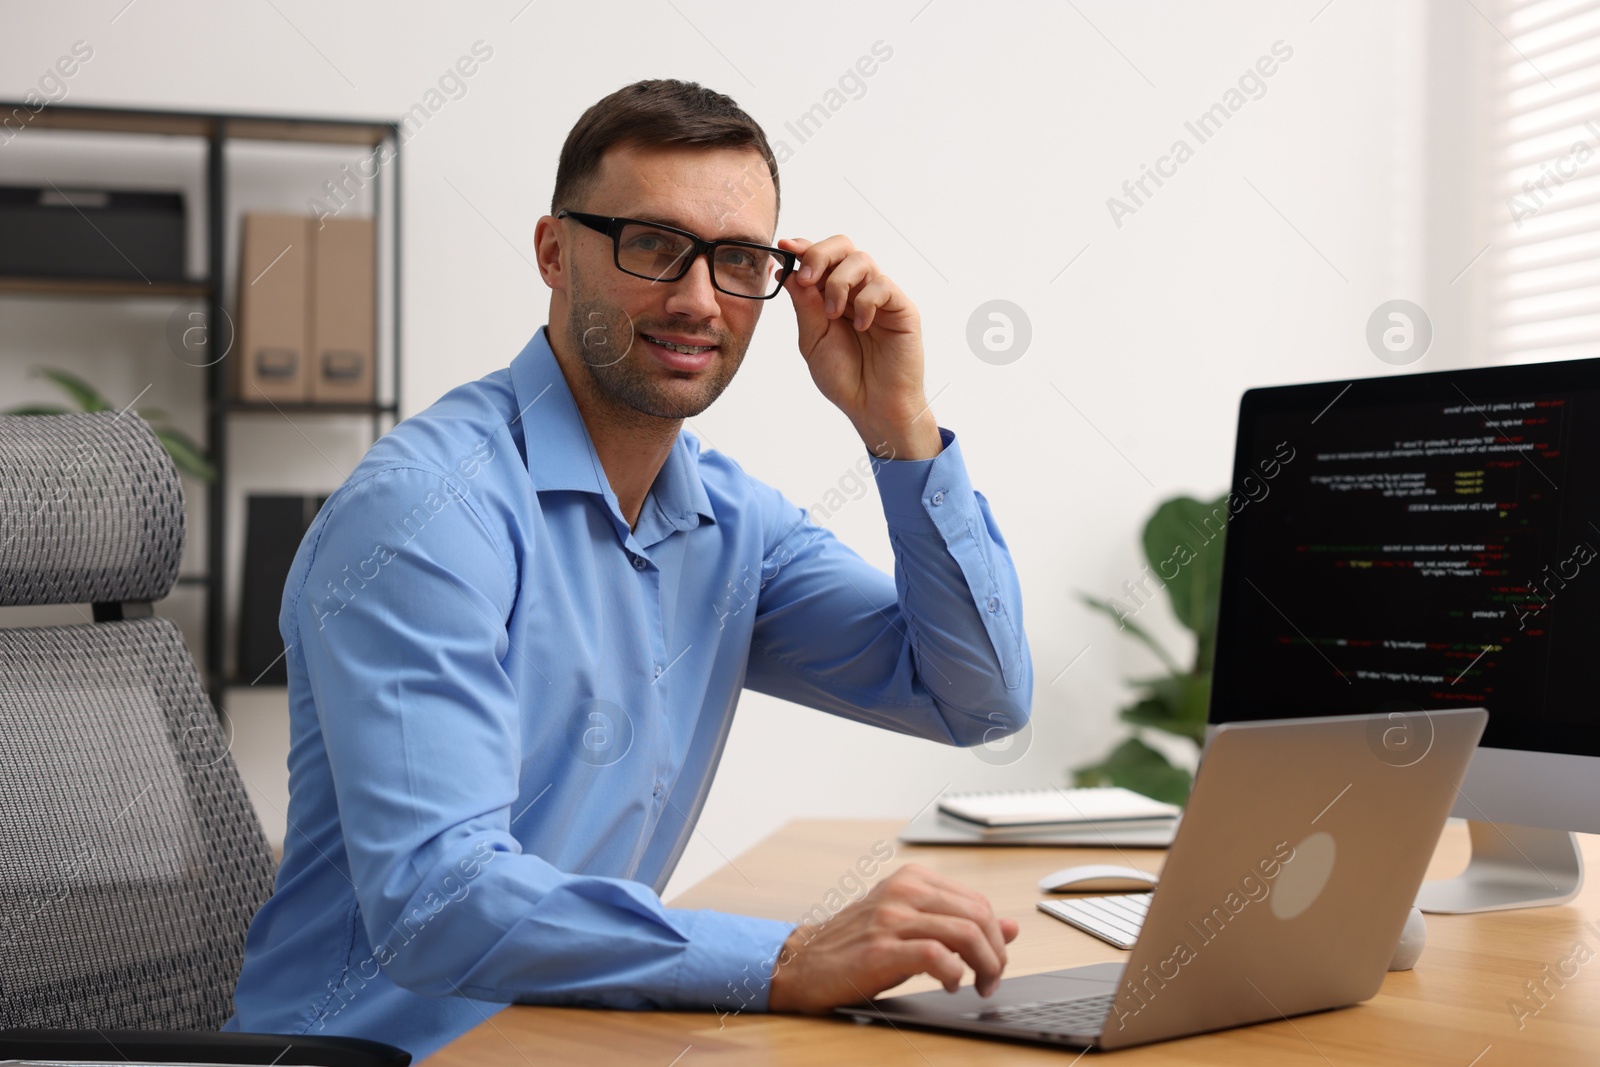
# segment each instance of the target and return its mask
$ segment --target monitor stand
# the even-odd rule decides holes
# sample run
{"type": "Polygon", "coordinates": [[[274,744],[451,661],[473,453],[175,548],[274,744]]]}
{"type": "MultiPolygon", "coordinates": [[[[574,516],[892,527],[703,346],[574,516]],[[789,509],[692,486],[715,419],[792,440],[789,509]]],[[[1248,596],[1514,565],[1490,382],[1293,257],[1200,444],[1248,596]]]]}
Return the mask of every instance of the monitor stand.
{"type": "Polygon", "coordinates": [[[1584,879],[1582,858],[1575,835],[1568,831],[1468,820],[1472,852],[1467,868],[1456,878],[1424,883],[1415,902],[1424,913],[1457,914],[1556,905],[1575,898],[1584,879]]]}

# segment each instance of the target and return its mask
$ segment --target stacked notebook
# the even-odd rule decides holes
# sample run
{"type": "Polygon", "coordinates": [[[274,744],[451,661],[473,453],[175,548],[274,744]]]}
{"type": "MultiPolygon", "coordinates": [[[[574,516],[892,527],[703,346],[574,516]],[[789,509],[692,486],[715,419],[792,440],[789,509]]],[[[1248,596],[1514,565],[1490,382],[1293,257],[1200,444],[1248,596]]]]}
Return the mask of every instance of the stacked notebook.
{"type": "Polygon", "coordinates": [[[1038,836],[1064,832],[1093,833],[1097,831],[1118,832],[1173,829],[1182,809],[1119,787],[1097,787],[1089,788],[1048,788],[1024,791],[947,794],[938,800],[938,814],[943,821],[983,839],[1038,836]]]}

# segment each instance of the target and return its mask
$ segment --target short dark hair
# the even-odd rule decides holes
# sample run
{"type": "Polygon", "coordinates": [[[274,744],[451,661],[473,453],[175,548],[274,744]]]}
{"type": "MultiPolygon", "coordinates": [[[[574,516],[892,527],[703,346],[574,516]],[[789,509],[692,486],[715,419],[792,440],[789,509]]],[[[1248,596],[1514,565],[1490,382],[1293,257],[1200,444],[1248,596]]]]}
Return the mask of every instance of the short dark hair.
{"type": "Polygon", "coordinates": [[[612,147],[624,145],[652,148],[691,146],[710,148],[754,148],[764,157],[777,199],[779,188],[778,166],[763,129],[729,97],[695,83],[670,79],[641,80],[613,92],[587,109],[568,134],[560,155],[551,210],[579,209],[595,184],[604,154],[612,147]]]}

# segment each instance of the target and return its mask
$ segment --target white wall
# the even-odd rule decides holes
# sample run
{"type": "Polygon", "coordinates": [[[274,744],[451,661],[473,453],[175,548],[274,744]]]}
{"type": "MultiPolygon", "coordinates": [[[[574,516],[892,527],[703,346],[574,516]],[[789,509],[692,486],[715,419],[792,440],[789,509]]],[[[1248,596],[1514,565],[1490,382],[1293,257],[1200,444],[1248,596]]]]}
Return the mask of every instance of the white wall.
{"type": "MultiPolygon", "coordinates": [[[[1075,601],[1074,590],[1109,596],[1140,570],[1136,535],[1152,506],[1173,493],[1215,494],[1226,488],[1237,395],[1247,386],[1389,373],[1363,344],[1366,317],[1379,302],[1402,295],[1436,308],[1434,348],[1416,370],[1460,365],[1476,358],[1465,324],[1473,279],[1448,284],[1478,249],[1469,178],[1472,94],[1444,90],[1471,82],[1486,27],[1469,6],[1361,1],[964,4],[955,0],[759,5],[726,2],[478,3],[221,4],[99,1],[13,7],[0,40],[0,94],[17,98],[78,39],[96,51],[70,83],[69,102],[366,117],[397,117],[480,39],[494,55],[405,147],[405,410],[415,412],[452,385],[505,365],[544,318],[548,296],[528,261],[534,223],[547,208],[560,141],[583,108],[638,77],[683,76],[728,92],[789,147],[780,235],[846,234],[873,254],[922,309],[929,393],[941,422],[960,433],[975,485],[989,497],[1022,572],[1037,681],[1032,749],[1010,766],[845,724],[758,696],[747,697],[696,839],[672,884],[680,889],[791,817],[815,815],[908,816],[944,788],[1054,782],[1119,739],[1125,677],[1151,670],[1154,661],[1075,601]],[[965,342],[968,315],[993,297],[1020,304],[1033,324],[1030,350],[1009,366],[981,362],[965,342]],[[1281,40],[1294,54],[1204,145],[1184,129],[1281,40]],[[893,56],[803,145],[787,128],[881,40],[893,56]],[[1115,225],[1106,202],[1182,136],[1196,151],[1144,205],[1115,225]]],[[[844,420],[816,395],[794,347],[793,318],[781,298],[770,307],[738,381],[693,429],[801,503],[819,500],[862,452],[844,420]]],[[[199,410],[162,348],[166,309],[0,298],[0,403],[47,393],[23,371],[37,361],[91,369],[125,399],[153,380],[160,404],[199,428],[199,410]]],[[[360,456],[359,433],[297,420],[296,428],[255,426],[234,440],[244,488],[327,487],[360,456]]],[[[284,711],[279,690],[235,698],[236,749],[272,833],[282,834],[284,711]]],[[[283,158],[238,165],[240,198],[292,207],[317,192],[330,163],[283,158]]],[[[844,509],[831,524],[870,559],[891,566],[881,515],[871,496],[844,509]]],[[[28,176],[29,162],[31,131],[0,149],[0,181],[28,176]]],[[[158,162],[99,176],[157,180],[180,166],[158,162]]],[[[1150,624],[1180,650],[1181,632],[1163,616],[1150,624]]]]}

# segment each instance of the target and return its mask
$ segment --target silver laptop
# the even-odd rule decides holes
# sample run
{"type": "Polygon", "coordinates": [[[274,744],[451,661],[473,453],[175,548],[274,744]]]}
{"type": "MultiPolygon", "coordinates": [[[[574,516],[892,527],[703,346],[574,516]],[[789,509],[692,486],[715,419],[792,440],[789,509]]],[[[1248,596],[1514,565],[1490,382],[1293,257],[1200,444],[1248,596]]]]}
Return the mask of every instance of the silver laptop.
{"type": "Polygon", "coordinates": [[[1215,728],[1137,943],[1125,963],[1107,963],[1004,979],[993,998],[979,998],[972,986],[874,1000],[837,1010],[853,1018],[1017,1040],[1113,1049],[1352,1005],[1377,993],[1487,717],[1483,709],[1454,710],[1228,723],[1215,728]],[[1407,746],[1390,745],[1395,730],[1405,731],[1407,746]]]}

